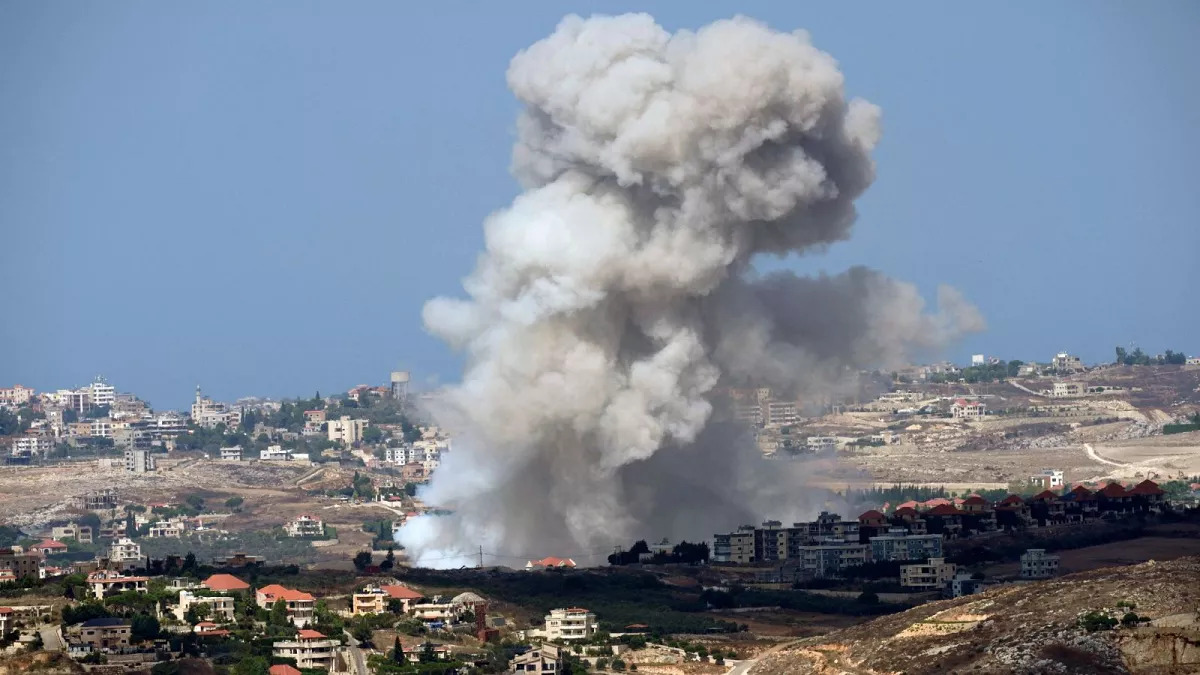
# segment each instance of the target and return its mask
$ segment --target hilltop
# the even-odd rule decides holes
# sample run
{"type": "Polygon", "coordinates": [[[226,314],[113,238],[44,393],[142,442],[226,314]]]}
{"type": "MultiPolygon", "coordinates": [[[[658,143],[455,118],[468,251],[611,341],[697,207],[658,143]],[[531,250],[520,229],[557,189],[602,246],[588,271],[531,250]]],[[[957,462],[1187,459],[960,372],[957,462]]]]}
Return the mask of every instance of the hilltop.
{"type": "Polygon", "coordinates": [[[1099,569],[1039,582],[1000,586],[977,595],[930,603],[907,611],[797,642],[792,647],[763,659],[750,675],[793,675],[846,673],[855,675],[949,673],[1200,673],[1200,557],[1187,557],[1168,562],[1099,569]],[[1103,616],[1118,621],[1132,612],[1142,619],[1108,629],[1103,616]]]}

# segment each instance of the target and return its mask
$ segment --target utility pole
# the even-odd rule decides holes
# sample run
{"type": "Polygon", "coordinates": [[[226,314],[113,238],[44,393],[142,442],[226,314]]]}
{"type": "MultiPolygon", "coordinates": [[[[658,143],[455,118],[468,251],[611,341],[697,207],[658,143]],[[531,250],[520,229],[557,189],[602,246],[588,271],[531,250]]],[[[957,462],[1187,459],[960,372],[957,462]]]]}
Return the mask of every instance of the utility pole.
{"type": "Polygon", "coordinates": [[[482,546],[480,545],[478,550],[479,560],[478,566],[481,570],[484,567],[482,546]]]}

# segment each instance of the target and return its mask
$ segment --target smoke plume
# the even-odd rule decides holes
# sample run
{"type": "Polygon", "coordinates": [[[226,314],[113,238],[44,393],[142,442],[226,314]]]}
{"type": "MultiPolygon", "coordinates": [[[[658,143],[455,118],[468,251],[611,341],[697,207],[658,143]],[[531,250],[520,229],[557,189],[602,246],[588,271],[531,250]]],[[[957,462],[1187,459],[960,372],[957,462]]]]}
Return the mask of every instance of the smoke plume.
{"type": "Polygon", "coordinates": [[[854,201],[874,180],[873,149],[880,137],[880,109],[864,100],[847,100],[836,61],[812,45],[804,32],[782,33],[743,17],[673,34],[640,15],[564,19],[552,35],[516,55],[508,70],[508,84],[523,105],[511,167],[526,191],[485,222],[486,250],[464,284],[468,299],[434,298],[423,311],[427,328],[467,355],[464,379],[442,398],[438,419],[456,432],[454,445],[423,497],[454,515],[419,518],[403,527],[401,540],[420,563],[438,566],[470,565],[478,547],[498,556],[488,564],[521,564],[522,558],[556,555],[584,558],[637,536],[697,537],[766,514],[801,516],[801,475],[787,462],[765,462],[744,432],[714,413],[715,392],[726,386],[767,386],[796,395],[835,391],[863,368],[895,366],[982,326],[980,314],[952,288],[940,289],[937,312],[929,313],[915,288],[865,268],[810,279],[782,273],[759,279],[750,265],[755,255],[813,252],[848,236],[856,215],[854,201]]]}

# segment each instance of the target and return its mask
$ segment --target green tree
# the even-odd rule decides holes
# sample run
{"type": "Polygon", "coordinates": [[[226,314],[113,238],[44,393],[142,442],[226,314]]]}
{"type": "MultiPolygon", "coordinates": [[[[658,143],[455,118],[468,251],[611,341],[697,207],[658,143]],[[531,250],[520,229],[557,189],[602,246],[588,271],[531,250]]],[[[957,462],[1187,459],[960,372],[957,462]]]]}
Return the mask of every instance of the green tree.
{"type": "Polygon", "coordinates": [[[1115,361],[1116,365],[1121,365],[1125,363],[1126,357],[1126,351],[1123,347],[1117,346],[1115,349],[1116,360],[1115,361]]]}
{"type": "Polygon", "coordinates": [[[197,557],[193,552],[189,551],[185,557],[182,566],[181,571],[188,572],[196,570],[198,566],[197,563],[197,557]]]}
{"type": "Polygon", "coordinates": [[[227,508],[235,509],[241,506],[244,502],[243,498],[239,496],[235,496],[228,499],[224,503],[227,508]]]}
{"type": "Polygon", "coordinates": [[[405,662],[405,658],[402,645],[397,634],[395,638],[391,657],[395,663],[403,665],[405,662]]]}
{"type": "Polygon", "coordinates": [[[282,599],[278,599],[271,607],[268,623],[273,626],[283,627],[290,625],[287,613],[287,607],[286,602],[282,599]]]}
{"type": "Polygon", "coordinates": [[[361,551],[355,555],[353,559],[353,563],[356,569],[360,572],[364,571],[366,567],[370,566],[372,563],[372,555],[370,551],[361,551]]]}
{"type": "Polygon", "coordinates": [[[268,675],[269,671],[270,663],[266,657],[258,656],[251,656],[240,658],[230,671],[230,675],[268,675]]]}
{"type": "Polygon", "coordinates": [[[146,614],[137,614],[132,618],[131,625],[131,639],[137,642],[156,639],[160,635],[161,629],[158,619],[153,616],[146,614]]]}

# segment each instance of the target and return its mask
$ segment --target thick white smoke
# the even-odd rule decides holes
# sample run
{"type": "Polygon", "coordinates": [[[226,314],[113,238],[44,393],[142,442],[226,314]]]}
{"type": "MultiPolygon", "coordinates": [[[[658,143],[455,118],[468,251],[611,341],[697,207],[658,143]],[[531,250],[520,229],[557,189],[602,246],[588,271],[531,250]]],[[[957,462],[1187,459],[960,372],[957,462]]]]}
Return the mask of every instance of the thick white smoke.
{"type": "Polygon", "coordinates": [[[832,57],[814,48],[805,33],[781,33],[741,16],[691,32],[667,33],[646,15],[565,19],[553,34],[514,57],[508,72],[509,86],[526,107],[520,118],[512,169],[527,191],[485,223],[486,250],[465,284],[468,300],[437,298],[425,307],[426,326],[468,356],[463,382],[447,391],[439,415],[457,440],[423,497],[455,514],[418,519],[404,528],[401,540],[423,565],[468,565],[475,550],[512,556],[487,562],[516,565],[522,557],[607,551],[634,536],[704,537],[717,529],[770,512],[785,516],[797,501],[801,476],[765,469],[744,434],[714,418],[714,390],[729,385],[770,386],[796,394],[835,390],[862,368],[892,366],[983,325],[978,312],[951,288],[940,291],[938,313],[928,314],[916,289],[861,267],[835,277],[753,276],[749,265],[755,254],[814,251],[847,237],[855,218],[854,201],[873,180],[880,110],[869,102],[845,99],[842,75],[832,57]]]}

